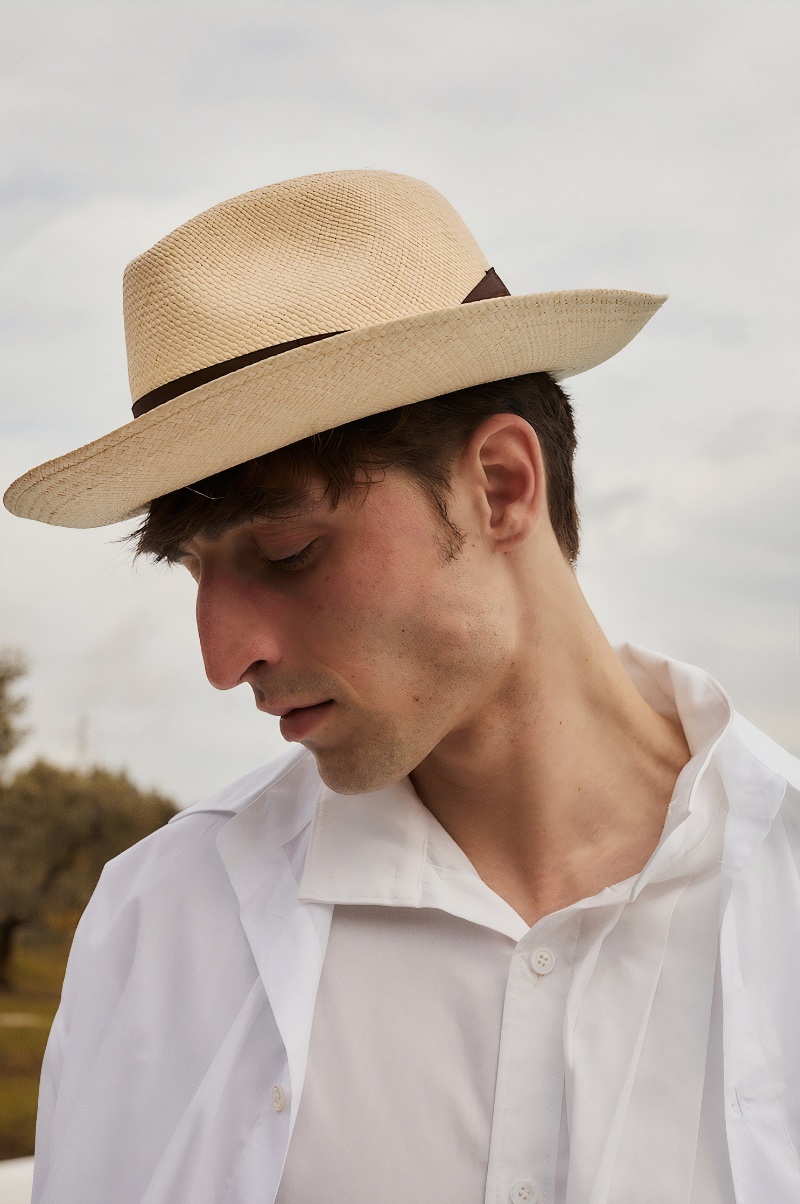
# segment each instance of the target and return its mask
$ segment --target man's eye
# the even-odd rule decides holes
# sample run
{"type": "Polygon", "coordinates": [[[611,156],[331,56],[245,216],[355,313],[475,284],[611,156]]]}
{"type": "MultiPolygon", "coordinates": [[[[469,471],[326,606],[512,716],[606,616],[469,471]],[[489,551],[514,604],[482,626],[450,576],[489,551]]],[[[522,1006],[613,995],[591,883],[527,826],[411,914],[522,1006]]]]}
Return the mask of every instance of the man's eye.
{"type": "Polygon", "coordinates": [[[315,539],[299,551],[287,557],[279,559],[270,559],[265,556],[263,558],[265,562],[270,568],[275,569],[281,572],[289,572],[294,571],[302,567],[309,558],[316,543],[315,539]]]}

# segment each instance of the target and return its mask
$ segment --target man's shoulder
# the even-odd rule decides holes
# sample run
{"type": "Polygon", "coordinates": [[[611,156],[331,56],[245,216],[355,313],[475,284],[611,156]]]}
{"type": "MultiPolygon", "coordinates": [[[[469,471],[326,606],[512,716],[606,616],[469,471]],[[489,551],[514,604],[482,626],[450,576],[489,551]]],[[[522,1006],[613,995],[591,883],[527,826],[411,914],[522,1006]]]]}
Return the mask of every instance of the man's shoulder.
{"type": "Polygon", "coordinates": [[[182,810],[169,821],[170,826],[193,817],[213,815],[234,816],[265,797],[278,786],[284,787],[280,793],[281,799],[319,788],[320,780],[313,755],[301,746],[292,746],[278,757],[226,786],[219,791],[182,810]]]}
{"type": "Polygon", "coordinates": [[[103,1008],[117,999],[136,963],[146,983],[169,979],[174,989],[182,974],[188,996],[204,965],[220,964],[222,947],[230,961],[229,975],[246,963],[244,933],[239,930],[239,903],[216,840],[229,824],[244,824],[244,837],[256,857],[264,843],[248,817],[256,813],[262,831],[269,837],[290,830],[297,831],[313,812],[319,783],[314,758],[304,750],[293,750],[174,817],[170,822],[107,863],[79,923],[71,952],[62,1001],[71,1016],[78,1005],[86,1011],[85,992],[89,983],[98,1003],[89,1010],[96,1020],[103,1008]]]}
{"type": "MultiPolygon", "coordinates": [[[[320,782],[316,761],[308,750],[296,745],[271,761],[209,796],[173,815],[169,827],[181,827],[189,820],[197,820],[203,816],[225,816],[229,819],[262,802],[267,806],[287,807],[295,799],[307,796],[310,791],[317,792],[320,782]]],[[[202,819],[202,824],[207,827],[207,821],[202,819]]]]}
{"type": "Polygon", "coordinates": [[[127,900],[151,898],[165,888],[173,900],[182,887],[193,887],[200,879],[208,889],[215,877],[221,881],[224,874],[216,844],[218,835],[232,819],[252,808],[257,810],[264,821],[279,830],[316,795],[320,782],[313,756],[304,749],[295,747],[267,764],[237,780],[214,794],[179,812],[166,824],[107,863],[93,901],[94,910],[99,910],[103,902],[117,908],[127,900]]]}
{"type": "Polygon", "coordinates": [[[727,781],[730,805],[732,791],[737,797],[737,809],[741,814],[770,821],[772,840],[787,840],[794,857],[800,857],[800,760],[736,711],[729,730],[730,741],[738,751],[734,759],[734,782],[727,781]]]}
{"type": "Polygon", "coordinates": [[[800,760],[736,711],[731,726],[731,735],[744,750],[751,757],[773,773],[782,778],[796,791],[800,791],[800,760]]]}

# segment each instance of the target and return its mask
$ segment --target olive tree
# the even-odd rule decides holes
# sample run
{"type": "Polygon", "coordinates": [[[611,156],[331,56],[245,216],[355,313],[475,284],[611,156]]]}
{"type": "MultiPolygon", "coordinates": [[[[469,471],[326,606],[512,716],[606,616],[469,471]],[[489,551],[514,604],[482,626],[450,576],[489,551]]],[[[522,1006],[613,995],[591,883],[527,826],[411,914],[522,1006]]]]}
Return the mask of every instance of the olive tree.
{"type": "MultiPolygon", "coordinates": [[[[10,986],[10,967],[16,933],[25,926],[49,921],[55,917],[77,916],[88,901],[105,862],[168,821],[178,808],[168,799],[154,792],[141,791],[125,774],[97,767],[87,771],[58,767],[40,759],[30,767],[0,781],[0,986],[10,986]]],[[[24,705],[10,694],[10,689],[25,671],[21,658],[7,655],[0,659],[0,745],[3,764],[22,735],[16,720],[24,705]]]]}

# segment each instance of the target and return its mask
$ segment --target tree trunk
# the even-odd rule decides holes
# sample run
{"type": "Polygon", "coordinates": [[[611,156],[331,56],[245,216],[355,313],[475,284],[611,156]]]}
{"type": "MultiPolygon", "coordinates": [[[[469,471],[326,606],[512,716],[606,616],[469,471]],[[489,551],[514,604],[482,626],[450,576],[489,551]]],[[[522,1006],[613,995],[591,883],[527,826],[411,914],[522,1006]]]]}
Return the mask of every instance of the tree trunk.
{"type": "Polygon", "coordinates": [[[22,924],[22,920],[14,915],[7,915],[0,919],[0,990],[12,990],[12,984],[10,974],[16,931],[22,924]]]}

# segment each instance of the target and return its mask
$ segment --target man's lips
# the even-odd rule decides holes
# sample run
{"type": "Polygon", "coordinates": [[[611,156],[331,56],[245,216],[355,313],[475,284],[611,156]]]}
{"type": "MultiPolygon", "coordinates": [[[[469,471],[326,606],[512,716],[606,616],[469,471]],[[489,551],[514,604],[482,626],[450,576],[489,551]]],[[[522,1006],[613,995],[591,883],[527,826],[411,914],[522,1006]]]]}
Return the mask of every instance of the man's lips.
{"type": "MultiPolygon", "coordinates": [[[[294,703],[286,706],[274,705],[268,706],[258,701],[258,709],[265,713],[281,718],[291,713],[296,710],[303,710],[310,709],[319,705],[324,705],[324,702],[301,704],[294,703]]],[[[327,702],[332,700],[323,700],[327,702]]]]}
{"type": "Polygon", "coordinates": [[[334,704],[334,700],[329,699],[322,702],[303,706],[285,707],[271,707],[260,705],[258,709],[281,718],[281,732],[285,740],[299,740],[316,726],[329,712],[334,704]]]}

